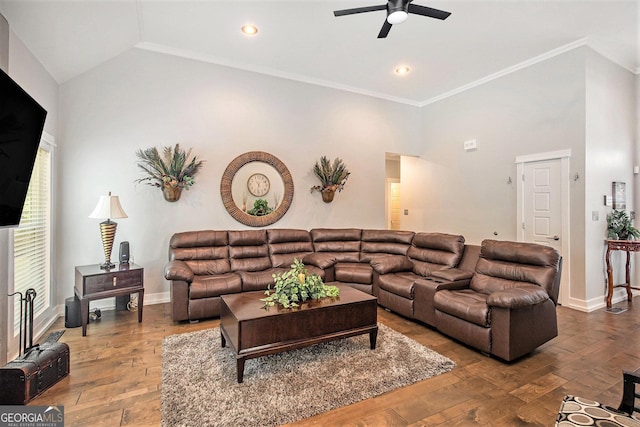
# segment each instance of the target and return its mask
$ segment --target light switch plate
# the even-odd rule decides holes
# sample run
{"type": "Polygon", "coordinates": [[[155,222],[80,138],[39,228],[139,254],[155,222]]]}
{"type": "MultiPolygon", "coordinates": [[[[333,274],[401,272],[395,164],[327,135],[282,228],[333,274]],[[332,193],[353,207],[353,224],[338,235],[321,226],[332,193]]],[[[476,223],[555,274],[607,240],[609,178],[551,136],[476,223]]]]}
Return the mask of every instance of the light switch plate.
{"type": "Polygon", "coordinates": [[[464,141],[464,149],[465,151],[469,151],[477,149],[477,143],[476,139],[472,139],[470,140],[464,141]]]}

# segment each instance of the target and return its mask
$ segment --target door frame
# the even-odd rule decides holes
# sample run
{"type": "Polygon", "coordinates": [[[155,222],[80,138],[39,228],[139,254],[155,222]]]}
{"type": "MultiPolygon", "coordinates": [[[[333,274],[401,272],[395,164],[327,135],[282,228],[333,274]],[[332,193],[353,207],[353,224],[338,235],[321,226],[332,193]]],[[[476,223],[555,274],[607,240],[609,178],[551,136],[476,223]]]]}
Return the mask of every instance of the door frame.
{"type": "Polygon", "coordinates": [[[517,156],[515,160],[517,171],[517,210],[516,219],[517,241],[524,241],[524,232],[522,228],[522,224],[524,220],[524,189],[523,181],[525,164],[542,161],[555,160],[560,160],[561,174],[561,231],[562,235],[561,248],[561,253],[563,261],[559,298],[558,302],[562,305],[569,306],[570,302],[570,291],[571,287],[570,274],[570,187],[570,167],[571,149],[564,149],[564,150],[517,156]]]}

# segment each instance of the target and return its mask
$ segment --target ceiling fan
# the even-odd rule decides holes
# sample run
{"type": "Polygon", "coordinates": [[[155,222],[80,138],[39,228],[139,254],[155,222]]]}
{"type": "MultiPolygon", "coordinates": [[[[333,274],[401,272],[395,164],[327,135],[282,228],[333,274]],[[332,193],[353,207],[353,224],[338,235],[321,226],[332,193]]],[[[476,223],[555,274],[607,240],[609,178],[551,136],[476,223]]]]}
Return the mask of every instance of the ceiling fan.
{"type": "Polygon", "coordinates": [[[393,24],[398,24],[404,22],[407,18],[409,13],[420,15],[443,20],[450,16],[452,13],[432,8],[411,4],[412,0],[388,0],[387,4],[383,5],[363,7],[334,11],[334,17],[342,16],[360,13],[383,10],[387,10],[387,17],[378,35],[378,38],[386,38],[393,24]]]}

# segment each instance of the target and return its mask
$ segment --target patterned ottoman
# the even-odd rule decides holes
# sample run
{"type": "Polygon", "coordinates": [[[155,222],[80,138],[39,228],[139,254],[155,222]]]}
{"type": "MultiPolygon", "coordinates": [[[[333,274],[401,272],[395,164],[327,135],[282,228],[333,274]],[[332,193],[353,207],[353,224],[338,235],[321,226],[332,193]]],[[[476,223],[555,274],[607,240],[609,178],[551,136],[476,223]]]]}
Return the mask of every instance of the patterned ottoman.
{"type": "Polygon", "coordinates": [[[556,427],[582,426],[611,427],[616,427],[620,426],[631,427],[640,427],[640,420],[636,417],[593,401],[579,397],[569,395],[565,397],[561,405],[556,422],[556,427]]]}

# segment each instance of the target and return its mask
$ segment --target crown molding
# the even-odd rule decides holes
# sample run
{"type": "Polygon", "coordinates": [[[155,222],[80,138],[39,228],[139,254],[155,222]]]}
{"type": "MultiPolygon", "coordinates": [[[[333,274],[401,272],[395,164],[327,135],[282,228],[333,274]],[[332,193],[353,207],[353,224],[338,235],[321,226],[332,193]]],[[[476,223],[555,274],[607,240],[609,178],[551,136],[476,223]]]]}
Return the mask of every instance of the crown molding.
{"type": "Polygon", "coordinates": [[[477,80],[437,96],[420,103],[420,107],[426,106],[455,95],[492,81],[542,62],[554,57],[575,49],[587,45],[587,38],[582,38],[573,42],[547,52],[489,75],[477,80]]]}
{"type": "Polygon", "coordinates": [[[640,74],[640,68],[636,67],[635,63],[631,64],[625,61],[618,57],[609,49],[605,46],[594,41],[590,40],[587,42],[587,46],[602,56],[621,67],[634,74],[640,74]]]}
{"type": "Polygon", "coordinates": [[[418,107],[420,103],[416,101],[408,99],[368,90],[325,80],[312,78],[292,73],[285,72],[255,65],[236,62],[231,60],[197,52],[189,51],[160,44],[145,42],[139,42],[134,47],[139,49],[205,62],[258,73],[280,78],[296,81],[313,85],[325,87],[372,97],[409,105],[418,107]]]}
{"type": "Polygon", "coordinates": [[[233,61],[228,59],[149,42],[139,42],[134,47],[140,49],[224,66],[276,77],[363,95],[417,107],[423,107],[437,102],[524,69],[578,48],[586,46],[592,49],[604,57],[636,75],[640,75],[640,67],[634,69],[630,64],[625,64],[605,49],[591,42],[585,37],[519,63],[444,93],[421,102],[355,87],[334,82],[281,71],[265,67],[233,61]]]}

